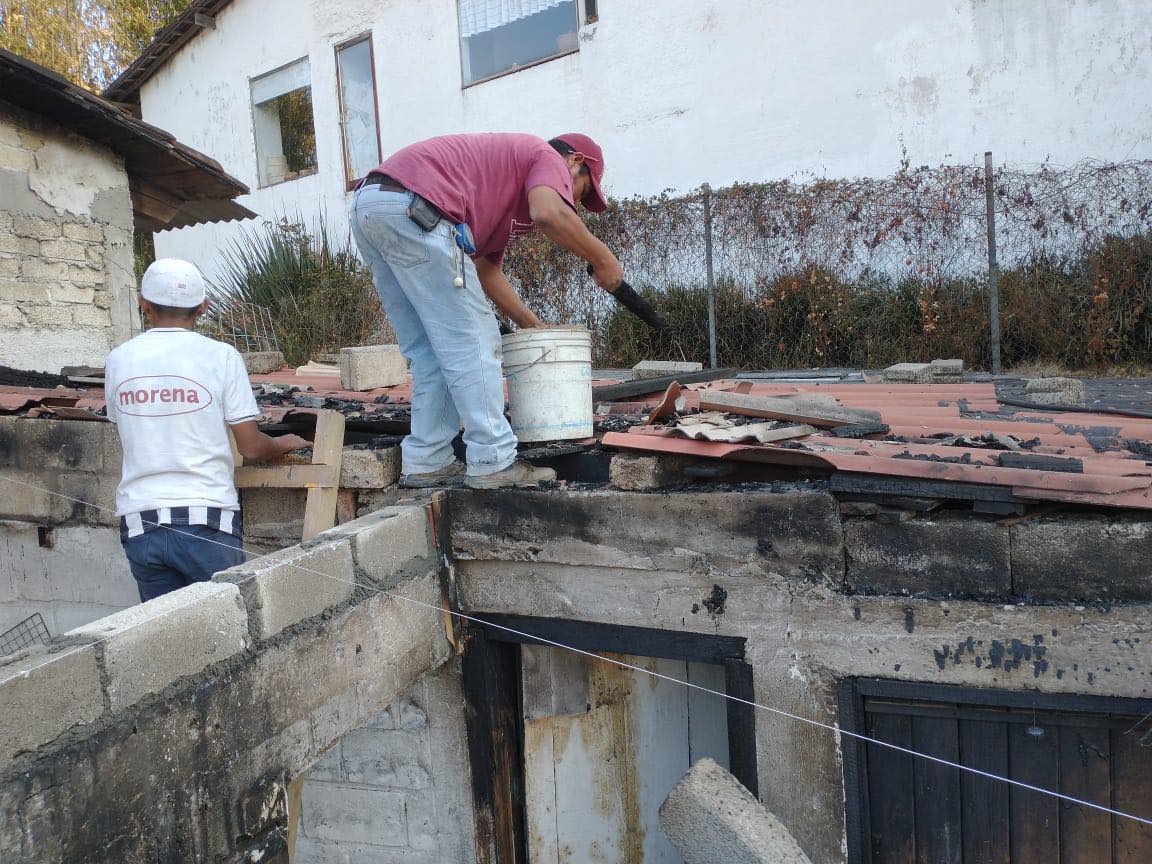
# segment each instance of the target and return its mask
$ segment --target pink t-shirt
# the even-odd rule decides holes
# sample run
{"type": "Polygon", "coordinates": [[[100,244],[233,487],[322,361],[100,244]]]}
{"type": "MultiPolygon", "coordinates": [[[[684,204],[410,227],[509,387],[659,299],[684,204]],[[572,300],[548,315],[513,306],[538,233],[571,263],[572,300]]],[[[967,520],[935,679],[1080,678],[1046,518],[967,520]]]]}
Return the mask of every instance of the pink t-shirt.
{"type": "Polygon", "coordinates": [[[529,232],[533,227],[528,204],[528,191],[537,186],[551,186],[574,209],[571,176],[564,158],[544,140],[533,135],[516,133],[479,133],[436,137],[410,145],[393,154],[377,169],[430,201],[455,222],[467,222],[472,231],[478,256],[484,256],[499,264],[510,238],[529,232]]]}

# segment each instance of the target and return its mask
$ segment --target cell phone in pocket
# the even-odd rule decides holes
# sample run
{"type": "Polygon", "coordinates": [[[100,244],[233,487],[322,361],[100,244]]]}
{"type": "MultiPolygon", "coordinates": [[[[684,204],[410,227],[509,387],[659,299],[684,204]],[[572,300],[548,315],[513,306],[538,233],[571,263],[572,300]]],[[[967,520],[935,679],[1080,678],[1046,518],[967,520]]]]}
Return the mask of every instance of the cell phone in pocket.
{"type": "Polygon", "coordinates": [[[442,215],[438,209],[428,200],[417,194],[413,195],[407,211],[409,218],[414,222],[425,232],[433,230],[440,222],[442,215]]]}

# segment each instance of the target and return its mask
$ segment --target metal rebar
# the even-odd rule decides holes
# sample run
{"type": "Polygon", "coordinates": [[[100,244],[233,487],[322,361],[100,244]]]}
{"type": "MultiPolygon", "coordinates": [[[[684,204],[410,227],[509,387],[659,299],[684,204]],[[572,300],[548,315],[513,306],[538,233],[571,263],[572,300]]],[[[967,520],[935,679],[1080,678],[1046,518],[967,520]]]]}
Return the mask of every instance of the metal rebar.
{"type": "Polygon", "coordinates": [[[995,215],[995,200],[992,155],[988,150],[985,154],[985,181],[987,216],[988,274],[988,287],[990,319],[991,365],[993,375],[1001,375],[1001,341],[998,278],[999,274],[997,258],[995,215]]]}
{"type": "Polygon", "coordinates": [[[709,355],[710,368],[718,368],[718,362],[716,319],[716,302],[713,266],[711,201],[711,186],[705,182],[702,186],[704,209],[704,235],[706,278],[708,297],[707,303],[708,321],[709,355]]]}

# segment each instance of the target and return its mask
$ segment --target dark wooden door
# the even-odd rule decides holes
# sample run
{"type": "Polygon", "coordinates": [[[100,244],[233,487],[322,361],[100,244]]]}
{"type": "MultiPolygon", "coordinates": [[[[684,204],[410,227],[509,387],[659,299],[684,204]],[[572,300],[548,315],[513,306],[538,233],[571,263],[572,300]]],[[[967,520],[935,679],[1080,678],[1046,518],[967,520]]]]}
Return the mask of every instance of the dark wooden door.
{"type": "MultiPolygon", "coordinates": [[[[873,864],[1152,864],[1152,826],[873,744],[863,746],[861,796],[866,837],[862,859],[873,864]]],[[[1152,719],[1133,715],[947,703],[864,696],[862,721],[866,735],[890,744],[1152,819],[1152,719]]]]}

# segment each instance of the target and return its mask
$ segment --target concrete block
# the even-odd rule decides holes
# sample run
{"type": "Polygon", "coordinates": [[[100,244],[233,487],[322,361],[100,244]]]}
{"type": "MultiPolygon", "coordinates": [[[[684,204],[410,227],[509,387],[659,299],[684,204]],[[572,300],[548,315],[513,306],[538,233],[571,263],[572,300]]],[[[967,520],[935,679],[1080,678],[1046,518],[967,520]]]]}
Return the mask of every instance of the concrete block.
{"type": "Polygon", "coordinates": [[[266,374],[277,371],[285,366],[285,359],[281,351],[264,351],[262,352],[241,352],[244,362],[246,370],[249,374],[266,374]]]}
{"type": "Polygon", "coordinates": [[[1147,564],[1152,558],[1152,522],[1118,517],[1079,515],[1067,518],[1055,517],[1013,526],[1011,559],[1015,594],[1032,599],[1055,602],[1152,601],[1152,572],[1147,564]]]}
{"type": "Polygon", "coordinates": [[[628,491],[651,491],[684,482],[683,469],[687,462],[684,458],[671,456],[656,456],[624,454],[614,455],[610,463],[610,482],[618,489],[628,491]]]}
{"type": "Polygon", "coordinates": [[[14,279],[19,276],[21,261],[15,257],[0,257],[0,278],[14,279]]]}
{"type": "Polygon", "coordinates": [[[104,235],[102,228],[98,224],[82,223],[64,223],[62,226],[62,234],[66,239],[82,241],[88,243],[103,243],[104,235]]]}
{"type": "Polygon", "coordinates": [[[306,783],[302,798],[301,829],[304,835],[315,840],[358,843],[386,847],[408,846],[404,795],[380,790],[357,788],[321,782],[306,783]]]}
{"type": "Polygon", "coordinates": [[[333,539],[344,538],[351,544],[353,558],[359,571],[378,586],[386,588],[398,583],[404,576],[437,568],[436,551],[431,537],[427,510],[423,507],[398,506],[379,510],[324,532],[320,537],[333,539]]]}
{"type": "Polygon", "coordinates": [[[108,309],[94,306],[77,306],[73,311],[73,321],[77,326],[98,327],[111,327],[111,316],[108,309]]]}
{"type": "Polygon", "coordinates": [[[0,300],[22,303],[39,303],[48,302],[50,298],[50,286],[45,283],[37,283],[24,280],[0,279],[0,300]]]}
{"type": "Polygon", "coordinates": [[[26,310],[27,319],[30,325],[49,329],[70,328],[73,324],[72,311],[69,306],[64,305],[60,306],[35,306],[26,310]]]}
{"type": "Polygon", "coordinates": [[[37,255],[39,247],[38,241],[34,239],[19,237],[9,233],[0,233],[0,252],[25,257],[37,255]]]}
{"type": "Polygon", "coordinates": [[[366,728],[348,733],[342,740],[343,764],[347,781],[358,784],[408,790],[421,790],[429,788],[432,783],[431,775],[421,762],[421,758],[427,751],[427,745],[423,738],[405,733],[366,728]]]}
{"type": "Polygon", "coordinates": [[[89,304],[93,302],[95,289],[91,285],[79,286],[67,284],[57,284],[50,289],[50,298],[53,303],[89,304]]]}
{"type": "Polygon", "coordinates": [[[886,381],[904,383],[932,383],[935,373],[930,364],[922,363],[899,363],[888,367],[884,371],[884,377],[886,381]]]}
{"type": "Polygon", "coordinates": [[[1026,401],[1030,402],[1037,405],[1083,405],[1084,401],[1082,397],[1078,397],[1073,394],[1062,391],[1054,391],[1050,392],[1036,392],[1027,394],[1026,401]]]}
{"type": "Polygon", "coordinates": [[[13,328],[23,326],[25,320],[24,315],[19,306],[15,304],[4,303],[0,303],[0,327],[7,328],[13,328]]]}
{"type": "Polygon", "coordinates": [[[811,864],[810,860],[783,824],[728,772],[709,758],[699,760],[672,791],[659,810],[661,827],[687,864],[811,864]]]}
{"type": "Polygon", "coordinates": [[[1012,591],[1009,530],[994,523],[965,518],[957,519],[940,518],[882,522],[872,518],[849,518],[844,525],[847,565],[846,580],[850,589],[858,593],[905,594],[968,597],[1007,597],[1012,591]]]}
{"type": "Polygon", "coordinates": [[[355,580],[350,541],[344,537],[308,547],[294,546],[244,563],[214,576],[214,582],[235,584],[239,587],[248,611],[250,632],[260,639],[268,639],[287,627],[324,612],[347,601],[351,596],[355,580]]]}
{"type": "Polygon", "coordinates": [[[102,657],[106,675],[106,687],[111,710],[118,711],[137,702],[146,695],[159,692],[179,678],[199,673],[210,665],[243,651],[248,645],[247,615],[236,585],[206,582],[194,584],[70,631],[69,636],[102,641],[96,648],[102,657]]]}
{"type": "Polygon", "coordinates": [[[341,387],[350,390],[368,390],[380,387],[388,387],[404,383],[408,377],[407,363],[397,345],[379,345],[373,346],[351,347],[340,349],[340,371],[341,387]]]}
{"type": "Polygon", "coordinates": [[[0,765],[8,763],[17,753],[33,750],[53,740],[74,725],[91,723],[103,713],[105,704],[95,650],[91,645],[58,648],[54,653],[40,652],[0,667],[0,760],[0,765]]]}
{"type": "Polygon", "coordinates": [[[62,236],[62,228],[60,224],[51,220],[32,216],[13,214],[13,232],[16,236],[40,240],[51,240],[62,236]]]}
{"type": "Polygon", "coordinates": [[[638,363],[632,369],[633,379],[643,379],[654,378],[684,373],[692,373],[702,371],[704,364],[697,362],[665,361],[657,361],[649,360],[638,363]]]}
{"type": "Polygon", "coordinates": [[[357,449],[345,448],[342,455],[340,487],[350,489],[385,489],[396,485],[400,477],[401,465],[401,449],[397,446],[378,449],[357,449]]]}
{"type": "Polygon", "coordinates": [[[65,239],[42,240],[39,249],[41,255],[46,258],[83,262],[88,263],[86,243],[65,239]]]}

